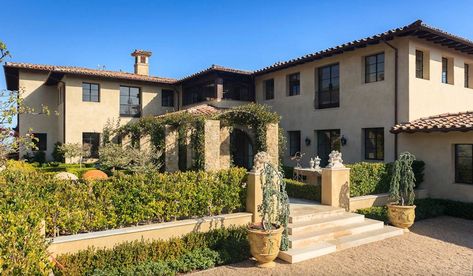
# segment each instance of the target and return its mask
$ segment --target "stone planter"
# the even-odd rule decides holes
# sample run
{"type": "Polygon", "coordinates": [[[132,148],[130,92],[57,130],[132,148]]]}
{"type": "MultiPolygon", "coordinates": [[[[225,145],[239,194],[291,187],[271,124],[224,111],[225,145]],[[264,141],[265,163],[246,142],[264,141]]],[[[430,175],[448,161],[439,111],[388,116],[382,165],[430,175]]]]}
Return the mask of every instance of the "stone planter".
{"type": "Polygon", "coordinates": [[[391,224],[397,227],[398,227],[402,228],[406,230],[413,225],[415,218],[415,210],[416,206],[415,205],[409,206],[405,206],[390,204],[387,205],[388,209],[388,217],[391,224]]]}
{"type": "Polygon", "coordinates": [[[274,261],[278,255],[281,242],[282,233],[284,229],[282,226],[277,229],[267,231],[259,228],[257,226],[253,225],[248,228],[248,237],[250,246],[250,250],[252,255],[258,262],[258,267],[265,268],[270,268],[275,266],[274,261]]]}

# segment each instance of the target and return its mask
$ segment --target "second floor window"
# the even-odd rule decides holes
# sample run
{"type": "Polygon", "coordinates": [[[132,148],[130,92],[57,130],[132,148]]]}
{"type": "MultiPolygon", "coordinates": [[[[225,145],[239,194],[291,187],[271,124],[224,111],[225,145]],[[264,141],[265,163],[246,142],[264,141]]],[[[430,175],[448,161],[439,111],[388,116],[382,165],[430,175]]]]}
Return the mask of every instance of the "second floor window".
{"type": "Polygon", "coordinates": [[[464,67],[464,87],[466,88],[470,88],[470,66],[469,64],[465,64],[464,67]]]}
{"type": "Polygon", "coordinates": [[[301,132],[299,131],[288,131],[289,149],[289,154],[290,156],[294,156],[297,152],[300,152],[301,148],[301,132]]]}
{"type": "Polygon", "coordinates": [[[123,116],[129,116],[134,117],[139,116],[141,111],[140,100],[140,88],[136,87],[121,86],[120,89],[120,115],[123,116]]]}
{"type": "Polygon", "coordinates": [[[82,86],[82,100],[85,102],[99,102],[100,100],[99,96],[100,94],[99,88],[99,84],[87,83],[83,83],[82,86]]]}
{"type": "Polygon", "coordinates": [[[264,80],[264,86],[265,100],[269,100],[274,99],[274,79],[264,80]]]}
{"type": "Polygon", "coordinates": [[[442,58],[442,72],[441,79],[442,83],[448,84],[448,73],[449,75],[448,68],[448,58],[442,58]]]}
{"type": "Polygon", "coordinates": [[[174,105],[174,91],[172,90],[163,89],[162,92],[162,106],[167,107],[173,107],[174,105]]]}
{"type": "Polygon", "coordinates": [[[300,73],[295,73],[288,76],[289,87],[287,88],[289,89],[288,94],[290,96],[299,95],[300,93],[300,73]]]}
{"type": "Polygon", "coordinates": [[[367,128],[364,133],[365,137],[365,160],[384,160],[384,128],[367,128]]]}
{"type": "Polygon", "coordinates": [[[384,80],[384,62],[385,58],[384,53],[368,56],[365,57],[365,82],[368,83],[380,81],[384,80]]]}
{"type": "Polygon", "coordinates": [[[318,69],[318,85],[317,104],[317,108],[324,108],[339,107],[339,85],[340,81],[339,74],[339,64],[332,65],[326,66],[318,69]]]}
{"type": "Polygon", "coordinates": [[[422,51],[416,50],[416,78],[424,78],[424,54],[422,51]]]}

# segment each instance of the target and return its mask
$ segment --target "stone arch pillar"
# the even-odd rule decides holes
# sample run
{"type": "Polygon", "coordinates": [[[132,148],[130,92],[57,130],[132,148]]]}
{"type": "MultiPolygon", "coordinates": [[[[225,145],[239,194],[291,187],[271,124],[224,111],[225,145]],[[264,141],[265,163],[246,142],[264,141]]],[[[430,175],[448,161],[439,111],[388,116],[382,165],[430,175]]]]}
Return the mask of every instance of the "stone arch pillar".
{"type": "Polygon", "coordinates": [[[220,127],[220,120],[206,120],[204,126],[204,155],[205,165],[204,167],[205,171],[215,171],[220,169],[220,142],[221,138],[220,127]]]}
{"type": "Polygon", "coordinates": [[[165,127],[165,139],[164,137],[165,147],[164,151],[165,157],[165,172],[174,172],[179,170],[179,153],[178,136],[178,132],[176,128],[167,124],[165,127]]]}
{"type": "Polygon", "coordinates": [[[272,164],[274,164],[277,168],[279,165],[279,128],[277,123],[267,124],[266,137],[266,144],[267,148],[266,151],[269,155],[271,159],[272,164]]]}

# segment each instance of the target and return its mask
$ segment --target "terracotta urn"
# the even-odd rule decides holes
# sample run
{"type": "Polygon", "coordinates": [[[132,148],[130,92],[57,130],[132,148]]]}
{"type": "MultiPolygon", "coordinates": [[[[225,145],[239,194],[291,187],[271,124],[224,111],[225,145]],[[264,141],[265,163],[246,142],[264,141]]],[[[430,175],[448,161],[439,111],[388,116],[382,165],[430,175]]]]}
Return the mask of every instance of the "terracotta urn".
{"type": "Polygon", "coordinates": [[[391,224],[397,227],[398,227],[402,228],[406,230],[413,225],[415,218],[415,210],[416,206],[414,205],[410,206],[406,206],[391,204],[387,204],[388,210],[388,217],[391,224]]]}
{"type": "Polygon", "coordinates": [[[258,267],[265,268],[271,268],[275,266],[274,260],[278,257],[281,241],[282,233],[284,229],[282,226],[277,229],[271,230],[265,230],[260,227],[253,225],[248,228],[248,236],[250,247],[251,255],[256,259],[258,263],[258,267]]]}

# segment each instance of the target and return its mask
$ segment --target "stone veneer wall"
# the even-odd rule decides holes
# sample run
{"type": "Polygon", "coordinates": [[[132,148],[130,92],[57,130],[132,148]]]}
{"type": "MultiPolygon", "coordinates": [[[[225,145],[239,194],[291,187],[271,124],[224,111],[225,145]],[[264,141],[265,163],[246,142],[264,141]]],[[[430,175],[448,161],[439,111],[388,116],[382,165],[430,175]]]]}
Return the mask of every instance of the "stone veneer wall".
{"type": "Polygon", "coordinates": [[[167,125],[165,128],[165,169],[167,172],[171,172],[178,171],[179,169],[179,161],[178,163],[179,158],[178,133],[177,129],[171,126],[167,125]]]}
{"type": "Polygon", "coordinates": [[[204,127],[204,152],[205,164],[204,169],[207,171],[215,171],[220,169],[220,147],[221,143],[220,138],[221,140],[220,127],[220,120],[206,120],[204,127]]]}

